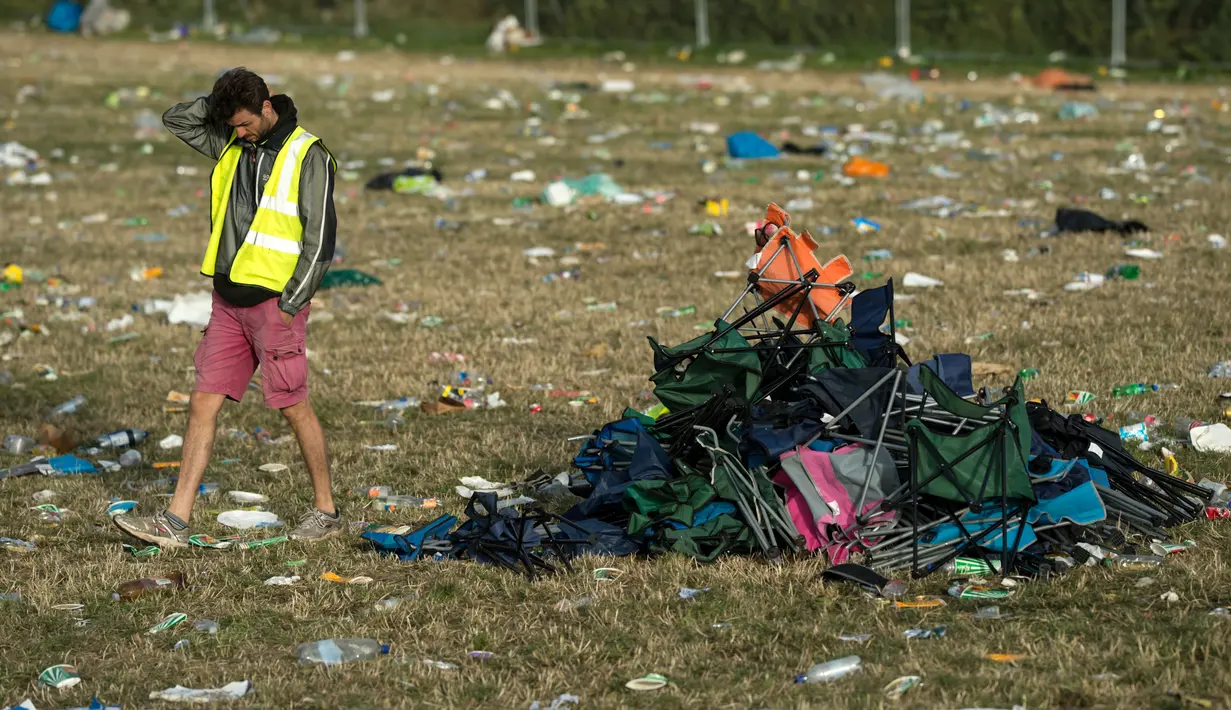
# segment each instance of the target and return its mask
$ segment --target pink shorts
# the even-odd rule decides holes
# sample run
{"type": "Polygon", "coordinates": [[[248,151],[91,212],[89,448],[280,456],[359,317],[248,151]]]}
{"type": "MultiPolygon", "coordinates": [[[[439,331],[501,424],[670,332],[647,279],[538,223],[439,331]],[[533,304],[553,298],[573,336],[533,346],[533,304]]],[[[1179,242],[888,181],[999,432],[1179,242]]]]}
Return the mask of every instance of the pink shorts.
{"type": "Polygon", "coordinates": [[[310,305],[299,312],[288,326],[283,320],[276,296],[255,306],[246,308],[233,306],[214,292],[211,315],[204,336],[195,353],[196,391],[225,395],[236,402],[241,400],[258,365],[262,372],[262,386],[266,407],[282,409],[306,399],[308,371],[305,350],[306,327],[310,305]]]}

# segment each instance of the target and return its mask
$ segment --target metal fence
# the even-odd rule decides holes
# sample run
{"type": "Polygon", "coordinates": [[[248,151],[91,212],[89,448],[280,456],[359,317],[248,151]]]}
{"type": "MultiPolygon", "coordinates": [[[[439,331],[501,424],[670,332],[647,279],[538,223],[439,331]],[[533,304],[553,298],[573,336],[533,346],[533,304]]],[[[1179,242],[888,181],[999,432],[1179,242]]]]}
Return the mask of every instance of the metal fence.
{"type": "MultiPolygon", "coordinates": [[[[479,46],[496,19],[508,13],[516,14],[530,33],[542,33],[550,45],[587,44],[615,48],[661,45],[778,51],[833,51],[840,57],[862,59],[883,54],[978,61],[1039,61],[1057,49],[1073,58],[1116,66],[1177,63],[1193,56],[1206,58],[1190,65],[1227,67],[1218,60],[1231,60],[1223,38],[1231,20],[1207,13],[1180,27],[1166,11],[1154,18],[1162,6],[1192,10],[1198,2],[1103,0],[985,0],[1008,8],[1003,12],[981,14],[977,21],[953,13],[946,0],[763,0],[654,0],[650,2],[562,0],[126,0],[113,0],[133,12],[133,27],[164,30],[176,21],[209,30],[224,23],[229,27],[264,27],[290,35],[392,39],[397,36],[406,47],[430,50],[479,46]]],[[[0,17],[35,16],[45,11],[47,0],[0,0],[0,17]]]]}
{"type": "MultiPolygon", "coordinates": [[[[998,57],[1023,58],[1008,53],[981,51],[962,51],[947,47],[928,47],[926,40],[920,45],[912,45],[912,0],[861,0],[861,5],[873,7],[884,16],[894,15],[892,30],[885,26],[884,47],[864,47],[875,51],[892,52],[904,58],[919,54],[931,57],[981,59],[998,57]]],[[[510,0],[506,2],[487,2],[486,7],[504,6],[518,14],[526,30],[535,35],[543,31],[555,42],[617,40],[628,39],[620,36],[604,37],[588,36],[569,27],[560,0],[510,0]]],[[[1100,14],[1110,15],[1111,35],[1107,38],[1108,54],[1101,56],[1081,57],[1107,62],[1112,68],[1128,64],[1125,40],[1129,17],[1127,0],[1089,0],[1100,14]]],[[[369,18],[369,0],[329,0],[318,5],[340,6],[335,23],[325,27],[296,28],[337,34],[348,33],[357,38],[365,38],[371,34],[372,23],[369,18]],[[343,17],[350,22],[342,25],[343,17]]],[[[702,49],[712,45],[711,16],[726,11],[723,0],[660,0],[681,5],[692,4],[693,25],[689,34],[677,33],[670,40],[702,49]]],[[[219,4],[247,6],[248,0],[201,0],[201,26],[210,31],[219,20],[218,8],[219,4]]],[[[739,45],[740,37],[719,37],[723,44],[739,45]]],[[[474,18],[479,23],[492,20],[490,16],[485,18],[474,18]]],[[[423,12],[424,8],[420,7],[407,13],[423,12]]]]}

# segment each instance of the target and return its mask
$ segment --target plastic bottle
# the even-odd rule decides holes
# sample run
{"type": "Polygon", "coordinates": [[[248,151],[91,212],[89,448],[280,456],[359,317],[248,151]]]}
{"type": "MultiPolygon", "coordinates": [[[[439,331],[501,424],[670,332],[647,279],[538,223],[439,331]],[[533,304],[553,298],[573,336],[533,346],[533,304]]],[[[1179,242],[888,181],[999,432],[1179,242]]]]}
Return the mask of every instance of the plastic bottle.
{"type": "Polygon", "coordinates": [[[78,395],[67,401],[57,406],[50,411],[48,416],[49,418],[61,415],[74,413],[88,401],[84,396],[78,395]]]}
{"type": "Polygon", "coordinates": [[[5,435],[3,442],[3,449],[11,454],[20,455],[28,452],[37,446],[38,442],[30,438],[18,435],[5,435]]]}
{"type": "Polygon", "coordinates": [[[142,430],[126,429],[102,435],[97,439],[97,445],[101,448],[130,448],[138,445],[144,441],[148,436],[148,432],[142,430]]]}
{"type": "Polygon", "coordinates": [[[1139,412],[1128,412],[1125,416],[1125,420],[1126,424],[1134,424],[1143,423],[1150,429],[1156,428],[1160,424],[1160,420],[1156,416],[1139,412]]]}
{"type": "Polygon", "coordinates": [[[1106,274],[1106,278],[1111,279],[1137,280],[1140,275],[1140,267],[1135,264],[1117,264],[1110,269],[1106,274]]]}
{"type": "Polygon", "coordinates": [[[1147,385],[1139,383],[1131,384],[1118,386],[1113,388],[1112,393],[1113,397],[1126,397],[1139,395],[1144,393],[1150,389],[1147,385]]]}
{"type": "Polygon", "coordinates": [[[120,600],[131,600],[152,592],[173,590],[184,587],[184,573],[176,571],[164,577],[143,578],[126,582],[119,585],[116,595],[120,600]]]}
{"type": "Polygon", "coordinates": [[[438,507],[438,500],[435,498],[424,498],[408,496],[395,496],[391,495],[373,501],[370,507],[375,510],[380,510],[388,512],[394,512],[400,509],[420,508],[427,509],[432,509],[438,507]]]}
{"type": "Polygon", "coordinates": [[[1179,417],[1174,421],[1173,426],[1174,433],[1179,436],[1187,436],[1191,430],[1196,427],[1205,425],[1205,422],[1187,417],[1179,417]]]}
{"type": "Polygon", "coordinates": [[[385,498],[394,494],[392,487],[386,486],[373,486],[369,487],[361,487],[353,488],[348,491],[350,495],[362,496],[372,499],[380,499],[385,498]]]}
{"type": "Polygon", "coordinates": [[[398,399],[388,400],[381,404],[377,409],[382,413],[396,411],[400,412],[410,408],[417,408],[421,401],[415,397],[404,397],[398,399]]]}
{"type": "Polygon", "coordinates": [[[343,638],[339,639],[329,639],[301,644],[297,646],[296,653],[301,664],[318,663],[328,665],[334,665],[357,660],[371,660],[389,652],[389,646],[380,644],[377,640],[357,638],[343,638]]]}
{"type": "Polygon", "coordinates": [[[814,665],[805,673],[796,677],[796,683],[823,683],[832,681],[850,674],[858,670],[861,666],[861,658],[857,656],[850,656],[814,665]]]}
{"type": "Polygon", "coordinates": [[[1107,566],[1130,571],[1140,571],[1154,568],[1162,564],[1163,560],[1162,556],[1152,555],[1119,555],[1113,558],[1111,557],[1103,559],[1103,564],[1107,566]]]}

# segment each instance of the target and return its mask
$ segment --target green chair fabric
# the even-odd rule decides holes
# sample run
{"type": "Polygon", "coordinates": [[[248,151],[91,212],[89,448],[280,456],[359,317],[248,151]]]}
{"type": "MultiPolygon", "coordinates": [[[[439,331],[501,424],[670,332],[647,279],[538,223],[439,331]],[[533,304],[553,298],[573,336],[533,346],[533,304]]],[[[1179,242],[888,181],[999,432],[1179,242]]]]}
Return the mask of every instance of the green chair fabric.
{"type": "MultiPolygon", "coordinates": [[[[656,363],[685,358],[684,362],[660,370],[650,378],[655,385],[655,395],[671,412],[678,412],[703,403],[724,386],[732,385],[737,396],[745,401],[753,400],[761,381],[761,363],[753,348],[739,332],[733,329],[715,340],[712,332],[673,347],[663,347],[651,337],[650,342],[655,351],[656,363]],[[739,350],[736,352],[713,352],[716,350],[739,350]]],[[[718,331],[728,327],[726,321],[719,320],[714,323],[718,331]]]]}
{"type": "Polygon", "coordinates": [[[942,408],[956,416],[976,420],[990,414],[1001,414],[999,419],[958,435],[936,432],[918,419],[910,419],[905,426],[908,438],[915,442],[916,479],[922,483],[921,492],[951,501],[974,502],[1000,498],[1004,492],[1008,498],[1032,501],[1036,499],[1031,484],[1027,465],[1030,443],[1030,427],[1026,412],[1024,394],[1020,378],[1008,394],[987,408],[967,401],[950,390],[931,369],[920,368],[921,380],[925,391],[942,408]],[[1004,460],[1006,484],[1001,477],[1002,456],[1004,460]]]}
{"type": "Polygon", "coordinates": [[[850,334],[848,329],[839,318],[832,325],[822,320],[814,323],[821,333],[820,340],[825,344],[810,348],[810,366],[809,371],[814,373],[820,370],[831,367],[840,368],[860,368],[867,367],[867,363],[861,355],[850,346],[850,334]]]}

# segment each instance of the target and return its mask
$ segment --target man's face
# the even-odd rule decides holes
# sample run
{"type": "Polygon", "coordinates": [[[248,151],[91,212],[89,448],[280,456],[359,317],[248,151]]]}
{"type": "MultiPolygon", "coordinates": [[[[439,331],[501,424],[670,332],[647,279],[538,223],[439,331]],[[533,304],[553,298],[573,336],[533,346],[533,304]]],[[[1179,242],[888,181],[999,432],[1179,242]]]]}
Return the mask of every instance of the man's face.
{"type": "Polygon", "coordinates": [[[267,100],[263,105],[260,114],[255,114],[246,109],[239,109],[227,123],[236,130],[238,138],[254,143],[259,142],[272,128],[275,122],[271,103],[267,100]]]}

